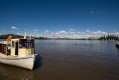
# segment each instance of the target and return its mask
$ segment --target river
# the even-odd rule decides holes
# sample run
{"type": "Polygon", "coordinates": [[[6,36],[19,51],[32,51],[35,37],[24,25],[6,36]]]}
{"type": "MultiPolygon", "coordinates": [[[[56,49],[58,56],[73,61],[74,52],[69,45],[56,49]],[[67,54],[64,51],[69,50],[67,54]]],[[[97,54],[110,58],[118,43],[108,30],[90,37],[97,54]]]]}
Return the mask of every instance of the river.
{"type": "Polygon", "coordinates": [[[12,66],[7,65],[0,63],[0,80],[119,80],[119,50],[115,47],[116,41],[108,41],[90,40],[35,40],[35,46],[36,52],[38,55],[36,59],[37,59],[35,63],[35,67],[33,71],[28,70],[12,66]]]}

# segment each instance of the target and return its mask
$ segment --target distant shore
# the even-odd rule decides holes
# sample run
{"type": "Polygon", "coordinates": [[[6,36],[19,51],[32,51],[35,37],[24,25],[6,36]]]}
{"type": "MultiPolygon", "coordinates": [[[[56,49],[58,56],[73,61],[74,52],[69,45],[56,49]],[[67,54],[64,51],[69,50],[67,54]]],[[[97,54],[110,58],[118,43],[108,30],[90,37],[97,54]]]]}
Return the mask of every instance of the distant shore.
{"type": "MultiPolygon", "coordinates": [[[[33,38],[37,40],[100,40],[109,41],[113,41],[117,40],[115,41],[119,40],[119,37],[117,36],[112,35],[108,35],[106,36],[102,36],[98,38],[91,37],[87,38],[55,38],[41,37],[35,37],[31,36],[31,38],[33,38]]],[[[13,34],[7,34],[5,35],[0,35],[0,39],[7,39],[8,36],[11,35],[13,39],[14,38],[23,38],[24,36],[13,34]]],[[[30,37],[28,36],[27,36],[28,38],[30,37]]]]}

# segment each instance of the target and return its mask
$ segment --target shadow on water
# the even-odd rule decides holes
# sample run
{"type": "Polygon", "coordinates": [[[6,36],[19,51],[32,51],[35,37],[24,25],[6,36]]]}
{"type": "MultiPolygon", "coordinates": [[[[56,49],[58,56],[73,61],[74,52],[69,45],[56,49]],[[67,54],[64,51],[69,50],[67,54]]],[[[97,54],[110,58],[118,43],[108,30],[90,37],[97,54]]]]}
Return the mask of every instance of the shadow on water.
{"type": "Polygon", "coordinates": [[[42,59],[40,55],[39,54],[35,57],[35,61],[33,70],[35,70],[41,67],[41,61],[42,59]]]}

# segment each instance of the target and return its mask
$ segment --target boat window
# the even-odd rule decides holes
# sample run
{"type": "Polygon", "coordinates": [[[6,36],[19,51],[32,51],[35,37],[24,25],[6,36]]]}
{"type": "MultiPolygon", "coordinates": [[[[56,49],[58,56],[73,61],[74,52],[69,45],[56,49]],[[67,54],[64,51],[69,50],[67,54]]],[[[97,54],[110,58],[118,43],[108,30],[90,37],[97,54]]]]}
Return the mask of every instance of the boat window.
{"type": "Polygon", "coordinates": [[[6,53],[6,44],[0,44],[0,52],[4,54],[6,53]]]}
{"type": "Polygon", "coordinates": [[[34,40],[21,39],[19,43],[19,48],[33,48],[34,46],[34,40]]]}
{"type": "Polygon", "coordinates": [[[12,46],[14,49],[14,44],[15,44],[13,40],[12,42],[12,46]]]}
{"type": "Polygon", "coordinates": [[[27,46],[25,47],[30,48],[30,44],[32,43],[28,42],[27,41],[27,46]]]}
{"type": "Polygon", "coordinates": [[[19,48],[25,48],[26,46],[26,39],[21,39],[19,43],[19,48]]]}
{"type": "Polygon", "coordinates": [[[3,44],[0,44],[0,52],[2,52],[3,44]]]}
{"type": "Polygon", "coordinates": [[[26,44],[26,48],[33,48],[33,43],[31,42],[27,42],[26,44]]]}

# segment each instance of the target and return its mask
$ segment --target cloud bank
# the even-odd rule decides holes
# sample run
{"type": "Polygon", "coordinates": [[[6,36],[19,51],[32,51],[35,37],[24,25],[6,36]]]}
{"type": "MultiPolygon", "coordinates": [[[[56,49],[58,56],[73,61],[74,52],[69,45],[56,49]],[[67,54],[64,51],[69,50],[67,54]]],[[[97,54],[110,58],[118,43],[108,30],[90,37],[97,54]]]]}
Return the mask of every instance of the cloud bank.
{"type": "MultiPolygon", "coordinates": [[[[37,29],[28,30],[28,29],[21,30],[20,28],[18,29],[17,27],[13,26],[10,28],[15,31],[13,32],[19,35],[24,35],[24,32],[27,32],[28,36],[32,36],[41,37],[42,35],[42,37],[57,38],[78,38],[76,39],[85,38],[92,38],[90,37],[94,38],[98,38],[102,36],[112,35],[119,36],[119,32],[112,32],[110,33],[103,31],[100,30],[94,31],[87,29],[83,31],[75,30],[77,29],[70,28],[66,30],[63,30],[51,31],[47,29],[45,29],[41,31],[37,29]]],[[[7,32],[5,30],[1,29],[0,30],[0,34],[7,34],[7,32]]]]}
{"type": "Polygon", "coordinates": [[[70,30],[65,31],[67,30],[57,31],[55,32],[54,35],[55,38],[87,38],[91,37],[98,38],[102,36],[112,35],[119,36],[119,32],[112,33],[108,33],[100,30],[96,31],[86,30],[82,32],[74,30],[75,29],[68,29],[70,30]]]}

